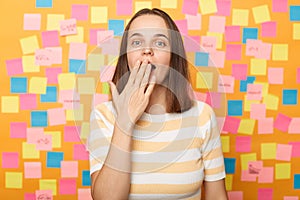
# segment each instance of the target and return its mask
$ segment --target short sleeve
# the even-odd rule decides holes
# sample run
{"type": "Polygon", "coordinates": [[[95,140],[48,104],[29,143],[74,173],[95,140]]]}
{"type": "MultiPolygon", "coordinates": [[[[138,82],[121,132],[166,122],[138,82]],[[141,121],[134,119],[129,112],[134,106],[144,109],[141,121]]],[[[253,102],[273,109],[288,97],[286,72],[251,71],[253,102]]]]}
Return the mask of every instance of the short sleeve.
{"type": "Polygon", "coordinates": [[[90,133],[88,139],[88,145],[87,145],[89,153],[90,167],[90,174],[91,174],[98,170],[102,168],[108,153],[113,132],[114,128],[113,123],[114,125],[114,116],[110,106],[106,103],[99,105],[92,110],[90,117],[90,133]]]}
{"type": "Polygon", "coordinates": [[[208,104],[206,109],[205,109],[207,113],[207,122],[205,126],[206,130],[204,141],[202,147],[202,154],[203,156],[205,181],[216,181],[225,178],[226,174],[225,173],[224,159],[222,149],[220,136],[220,132],[218,127],[216,117],[213,110],[212,109],[208,104]]]}

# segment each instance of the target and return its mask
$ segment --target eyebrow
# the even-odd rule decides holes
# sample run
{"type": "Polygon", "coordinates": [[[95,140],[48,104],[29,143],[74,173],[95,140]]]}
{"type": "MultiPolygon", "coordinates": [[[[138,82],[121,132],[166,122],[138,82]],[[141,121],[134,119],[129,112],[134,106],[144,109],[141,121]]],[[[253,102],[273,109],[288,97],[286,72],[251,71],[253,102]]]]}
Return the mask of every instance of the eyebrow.
{"type": "MultiPolygon", "coordinates": [[[[169,38],[165,35],[163,34],[155,34],[154,37],[163,37],[167,39],[169,42],[169,38]]],[[[132,34],[129,38],[131,38],[135,36],[141,36],[139,37],[144,36],[140,33],[136,33],[132,34]]]]}

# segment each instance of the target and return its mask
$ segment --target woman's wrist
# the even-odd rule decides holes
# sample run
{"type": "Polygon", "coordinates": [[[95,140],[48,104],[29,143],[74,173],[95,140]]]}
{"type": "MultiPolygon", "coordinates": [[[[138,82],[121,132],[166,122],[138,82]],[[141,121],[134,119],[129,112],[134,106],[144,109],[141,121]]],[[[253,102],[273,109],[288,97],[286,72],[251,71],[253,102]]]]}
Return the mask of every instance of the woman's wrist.
{"type": "Polygon", "coordinates": [[[134,129],[135,123],[131,121],[129,117],[125,118],[126,117],[117,116],[116,121],[116,127],[117,125],[119,129],[126,134],[131,136],[134,129]]]}

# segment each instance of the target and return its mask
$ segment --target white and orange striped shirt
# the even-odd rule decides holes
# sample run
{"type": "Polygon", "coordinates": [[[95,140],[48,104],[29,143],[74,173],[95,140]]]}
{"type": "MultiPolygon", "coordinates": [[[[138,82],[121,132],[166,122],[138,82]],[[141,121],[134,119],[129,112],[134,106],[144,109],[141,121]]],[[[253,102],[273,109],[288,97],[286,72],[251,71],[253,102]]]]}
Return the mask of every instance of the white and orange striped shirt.
{"type": "MultiPolygon", "coordinates": [[[[180,113],[170,113],[155,115],[144,113],[140,119],[136,124],[133,132],[132,158],[132,162],[131,185],[129,199],[134,200],[139,200],[190,199],[195,199],[199,200],[201,196],[201,188],[203,181],[216,181],[225,178],[225,169],[219,131],[214,113],[210,106],[202,102],[194,101],[193,107],[187,111],[180,113]]],[[[90,154],[90,174],[101,169],[103,165],[108,152],[113,132],[116,114],[111,101],[99,105],[91,112],[91,130],[88,143],[88,147],[90,154]]]]}

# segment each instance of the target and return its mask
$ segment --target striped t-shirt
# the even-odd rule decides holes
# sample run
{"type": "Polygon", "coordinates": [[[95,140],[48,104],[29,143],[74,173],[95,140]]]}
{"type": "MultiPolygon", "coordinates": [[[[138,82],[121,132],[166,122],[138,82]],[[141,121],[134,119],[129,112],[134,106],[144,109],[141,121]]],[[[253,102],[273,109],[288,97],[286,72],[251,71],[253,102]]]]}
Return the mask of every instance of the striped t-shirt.
{"type": "MultiPolygon", "coordinates": [[[[132,138],[132,164],[131,183],[129,199],[134,200],[139,200],[190,199],[200,199],[203,180],[208,181],[216,181],[225,178],[225,171],[219,131],[215,115],[210,106],[202,102],[194,101],[192,108],[182,113],[170,113],[155,115],[144,113],[135,126],[132,138]]],[[[90,152],[90,173],[100,170],[108,152],[113,132],[116,114],[111,101],[99,105],[91,112],[91,130],[88,143],[88,148],[90,152]]]]}

